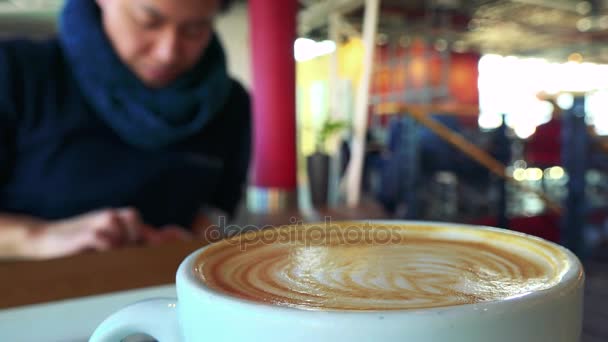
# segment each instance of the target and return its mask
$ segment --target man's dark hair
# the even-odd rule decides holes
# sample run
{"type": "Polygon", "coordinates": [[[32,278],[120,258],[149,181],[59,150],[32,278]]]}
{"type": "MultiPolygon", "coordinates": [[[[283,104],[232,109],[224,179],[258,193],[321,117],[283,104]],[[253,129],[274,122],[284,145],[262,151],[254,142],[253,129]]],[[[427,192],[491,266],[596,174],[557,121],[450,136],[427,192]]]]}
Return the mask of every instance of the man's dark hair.
{"type": "Polygon", "coordinates": [[[220,0],[220,9],[222,13],[223,13],[227,12],[233,3],[235,1],[231,0],[220,0]]]}

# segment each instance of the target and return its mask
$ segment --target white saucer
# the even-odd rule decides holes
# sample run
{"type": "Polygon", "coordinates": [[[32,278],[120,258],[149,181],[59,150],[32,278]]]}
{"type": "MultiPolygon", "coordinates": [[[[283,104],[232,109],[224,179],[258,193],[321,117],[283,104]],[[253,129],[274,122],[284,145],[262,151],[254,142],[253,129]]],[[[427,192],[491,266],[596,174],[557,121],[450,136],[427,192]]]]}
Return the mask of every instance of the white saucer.
{"type": "Polygon", "coordinates": [[[131,303],[146,299],[158,297],[176,297],[175,285],[165,285],[167,286],[154,287],[95,296],[78,298],[64,301],[54,302],[14,308],[0,311],[0,341],[25,342],[43,341],[54,342],[78,342],[87,341],[89,337],[97,326],[108,316],[119,309],[131,303]]]}

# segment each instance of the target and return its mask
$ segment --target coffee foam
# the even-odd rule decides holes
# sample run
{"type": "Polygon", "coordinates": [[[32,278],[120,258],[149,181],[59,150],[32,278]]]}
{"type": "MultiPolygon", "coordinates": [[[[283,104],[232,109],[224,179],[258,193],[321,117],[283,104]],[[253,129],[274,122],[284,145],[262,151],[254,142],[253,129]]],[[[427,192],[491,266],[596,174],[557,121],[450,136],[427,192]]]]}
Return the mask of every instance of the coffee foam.
{"type": "Polygon", "coordinates": [[[567,268],[568,258],[561,250],[541,240],[492,230],[478,230],[471,228],[447,228],[436,226],[418,226],[376,225],[370,228],[361,223],[332,224],[332,229],[322,229],[318,226],[292,226],[261,232],[252,232],[220,242],[206,249],[196,260],[195,272],[206,286],[226,294],[253,301],[307,309],[334,310],[400,310],[452,306],[507,299],[550,288],[559,282],[567,268]],[[344,239],[344,233],[350,228],[357,228],[350,231],[369,232],[387,231],[391,236],[391,240],[344,239]]]}

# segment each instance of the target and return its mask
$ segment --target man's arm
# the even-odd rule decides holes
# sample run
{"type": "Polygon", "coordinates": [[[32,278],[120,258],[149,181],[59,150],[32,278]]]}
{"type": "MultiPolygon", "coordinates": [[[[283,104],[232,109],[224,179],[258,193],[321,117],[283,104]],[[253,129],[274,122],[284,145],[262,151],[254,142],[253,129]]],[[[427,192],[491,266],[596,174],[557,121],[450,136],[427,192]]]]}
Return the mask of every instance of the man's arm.
{"type": "Polygon", "coordinates": [[[31,233],[37,224],[35,220],[30,218],[13,216],[13,215],[0,214],[0,260],[5,259],[14,258],[21,259],[30,257],[34,257],[34,252],[29,249],[33,246],[29,242],[31,238],[31,233]]]}
{"type": "Polygon", "coordinates": [[[47,221],[26,216],[21,216],[2,213],[0,217],[0,259],[46,259],[72,255],[87,251],[104,251],[131,244],[158,244],[170,241],[190,239],[189,234],[182,230],[174,227],[159,231],[145,224],[141,219],[137,211],[132,208],[121,208],[117,209],[103,209],[67,219],[54,221],[47,221]]]}
{"type": "Polygon", "coordinates": [[[31,217],[2,213],[0,217],[0,259],[43,259],[66,256],[89,250],[95,250],[102,251],[143,240],[148,232],[154,231],[142,223],[135,210],[128,208],[121,209],[107,209],[89,213],[69,219],[54,221],[47,221],[31,217]]]}

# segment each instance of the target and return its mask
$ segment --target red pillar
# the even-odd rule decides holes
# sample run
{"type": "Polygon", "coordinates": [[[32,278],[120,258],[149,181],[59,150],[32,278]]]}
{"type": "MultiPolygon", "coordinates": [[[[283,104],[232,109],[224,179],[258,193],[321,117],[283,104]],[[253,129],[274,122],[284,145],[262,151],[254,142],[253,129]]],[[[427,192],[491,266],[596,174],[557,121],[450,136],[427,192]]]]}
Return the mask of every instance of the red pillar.
{"type": "MultiPolygon", "coordinates": [[[[256,190],[284,193],[294,193],[296,189],[296,134],[295,63],[293,53],[293,46],[296,36],[297,0],[249,0],[249,7],[252,60],[254,129],[253,134],[253,186],[256,190]]],[[[270,196],[259,196],[254,200],[261,201],[270,196]]]]}

